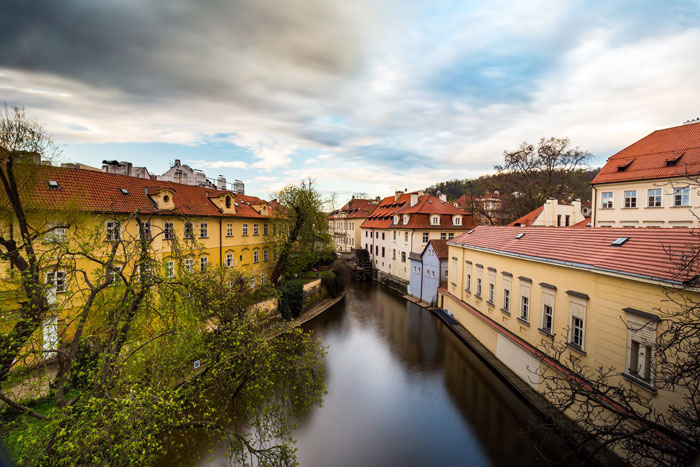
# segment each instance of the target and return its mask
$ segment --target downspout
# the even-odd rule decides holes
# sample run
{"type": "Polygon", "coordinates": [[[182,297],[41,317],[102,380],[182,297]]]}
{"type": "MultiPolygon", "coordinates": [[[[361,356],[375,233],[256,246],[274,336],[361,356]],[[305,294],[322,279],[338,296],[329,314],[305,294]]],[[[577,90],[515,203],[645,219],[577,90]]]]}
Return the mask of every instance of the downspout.
{"type": "Polygon", "coordinates": [[[222,235],[222,217],[219,217],[219,244],[220,262],[218,266],[223,267],[223,256],[222,235]]]}
{"type": "Polygon", "coordinates": [[[420,295],[419,295],[421,302],[422,300],[422,291],[424,268],[423,258],[421,255],[421,265],[420,278],[421,276],[420,285],[420,295]]]}
{"type": "Polygon", "coordinates": [[[594,227],[596,226],[596,219],[595,219],[597,211],[597,195],[596,188],[593,184],[592,189],[593,193],[592,216],[591,214],[592,221],[591,226],[594,227]]]}

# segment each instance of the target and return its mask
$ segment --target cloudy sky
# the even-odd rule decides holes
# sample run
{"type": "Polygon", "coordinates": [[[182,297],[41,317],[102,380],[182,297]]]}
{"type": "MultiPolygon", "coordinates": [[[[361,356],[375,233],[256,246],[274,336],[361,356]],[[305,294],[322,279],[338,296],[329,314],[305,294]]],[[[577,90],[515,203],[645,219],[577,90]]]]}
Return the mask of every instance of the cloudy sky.
{"type": "Polygon", "coordinates": [[[0,18],[0,102],[24,106],[63,146],[62,159],[99,166],[103,159],[129,160],[159,175],[177,158],[214,176],[243,179],[248,193],[266,197],[284,185],[312,176],[323,193],[337,192],[342,201],[357,192],[386,196],[396,188],[420,189],[444,179],[473,177],[491,172],[507,149],[548,136],[569,137],[574,144],[594,154],[594,165],[655,129],[677,125],[700,115],[700,1],[544,1],[486,2],[382,0],[211,0],[198,2],[179,0],[5,0],[0,18]]]}

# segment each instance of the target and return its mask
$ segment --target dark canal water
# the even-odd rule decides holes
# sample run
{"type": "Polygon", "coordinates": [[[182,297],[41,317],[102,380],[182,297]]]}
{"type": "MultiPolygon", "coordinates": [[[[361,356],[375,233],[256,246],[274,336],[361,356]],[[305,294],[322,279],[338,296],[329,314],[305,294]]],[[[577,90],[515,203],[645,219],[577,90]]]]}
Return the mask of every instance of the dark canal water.
{"type": "MultiPolygon", "coordinates": [[[[345,299],[304,326],[328,346],[327,365],[327,391],[323,406],[314,408],[295,434],[298,460],[301,466],[450,466],[454,465],[489,466],[547,465],[540,452],[543,442],[537,443],[525,427],[533,414],[446,326],[428,311],[393,294],[374,282],[349,286],[345,299]]],[[[207,453],[200,465],[220,465],[226,462],[224,454],[207,453]]]]}

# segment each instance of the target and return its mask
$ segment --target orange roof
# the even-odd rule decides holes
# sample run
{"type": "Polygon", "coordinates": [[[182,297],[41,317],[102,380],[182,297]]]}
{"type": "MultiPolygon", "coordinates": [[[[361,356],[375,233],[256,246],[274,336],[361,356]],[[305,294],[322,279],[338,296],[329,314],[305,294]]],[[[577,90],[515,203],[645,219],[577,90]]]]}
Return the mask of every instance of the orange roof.
{"type": "Polygon", "coordinates": [[[449,253],[449,248],[447,244],[447,240],[441,240],[433,239],[435,240],[430,240],[428,244],[423,251],[423,254],[428,247],[428,245],[432,245],[437,257],[441,260],[448,259],[449,253]]]}
{"type": "Polygon", "coordinates": [[[395,199],[395,195],[389,196],[383,199],[368,219],[362,223],[361,228],[389,228],[392,222],[394,213],[401,209],[405,205],[410,204],[410,193],[402,193],[399,197],[395,199]]]}
{"type": "Polygon", "coordinates": [[[48,166],[36,166],[36,176],[31,176],[31,183],[25,180],[25,185],[21,191],[23,201],[33,208],[42,209],[62,209],[129,214],[136,212],[197,216],[260,218],[270,217],[258,213],[251,205],[266,203],[259,198],[211,188],[127,176],[97,171],[48,166]],[[158,210],[151,196],[165,188],[172,190],[175,209],[171,211],[158,210]],[[227,192],[233,197],[236,214],[223,214],[210,198],[222,195],[227,192]],[[58,187],[52,189],[49,185],[49,181],[57,182],[58,187]]]}
{"type": "Polygon", "coordinates": [[[533,224],[543,210],[544,206],[540,206],[534,210],[510,223],[508,226],[529,226],[533,224]]]}
{"type": "Polygon", "coordinates": [[[341,218],[336,215],[341,212],[345,214],[342,218],[344,219],[367,218],[372,214],[379,204],[375,199],[367,199],[353,198],[338,211],[335,211],[333,215],[329,216],[328,219],[341,218]]]}
{"type": "Polygon", "coordinates": [[[658,280],[675,283],[681,283],[696,276],[700,271],[700,259],[695,258],[686,272],[678,272],[678,260],[684,255],[688,258],[697,244],[700,229],[590,228],[573,229],[568,228],[513,227],[501,226],[478,226],[469,233],[464,233],[447,244],[483,251],[514,256],[527,259],[555,263],[563,266],[618,273],[639,278],[658,280]],[[629,239],[620,246],[611,246],[612,241],[624,237],[629,239]],[[520,233],[524,234],[520,239],[515,238],[520,233]]]}
{"type": "Polygon", "coordinates": [[[570,228],[585,228],[590,227],[591,221],[590,217],[589,217],[577,223],[571,225],[570,228]]]}
{"type": "Polygon", "coordinates": [[[615,182],[676,177],[700,174],[700,123],[693,123],[656,131],[636,142],[610,157],[605,165],[593,180],[591,184],[611,183],[615,182]]]}

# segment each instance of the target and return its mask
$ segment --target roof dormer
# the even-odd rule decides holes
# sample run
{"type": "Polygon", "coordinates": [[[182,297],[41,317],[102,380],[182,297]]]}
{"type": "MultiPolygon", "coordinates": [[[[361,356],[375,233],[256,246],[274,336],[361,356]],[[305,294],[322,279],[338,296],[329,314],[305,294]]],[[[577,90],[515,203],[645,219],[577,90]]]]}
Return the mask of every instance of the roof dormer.
{"type": "Polygon", "coordinates": [[[410,215],[406,214],[404,214],[403,217],[403,224],[406,225],[408,224],[410,217],[410,215]]]}
{"type": "Polygon", "coordinates": [[[158,210],[166,211],[170,211],[175,209],[174,197],[175,192],[172,188],[164,187],[160,188],[145,188],[146,193],[153,201],[155,203],[158,210]]]}
{"type": "Polygon", "coordinates": [[[217,196],[209,196],[208,194],[209,199],[213,202],[220,211],[225,214],[236,214],[236,208],[234,200],[234,196],[230,192],[226,192],[217,196]]]}
{"type": "Polygon", "coordinates": [[[397,215],[395,215],[393,219],[393,224],[398,225],[399,223],[399,219],[401,218],[397,215]]]}
{"type": "Polygon", "coordinates": [[[457,226],[461,226],[462,224],[462,216],[460,215],[453,215],[452,217],[452,221],[453,225],[457,226]]]}
{"type": "MultiPolygon", "coordinates": [[[[261,215],[265,216],[269,215],[269,208],[267,204],[267,203],[262,202],[264,203],[252,204],[251,205],[252,208],[261,215]]],[[[341,216],[344,217],[346,216],[341,216]]]]}
{"type": "Polygon", "coordinates": [[[440,216],[438,215],[431,215],[430,222],[431,225],[440,225],[440,216]]]}

